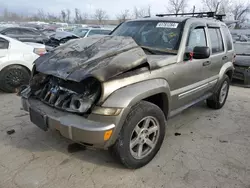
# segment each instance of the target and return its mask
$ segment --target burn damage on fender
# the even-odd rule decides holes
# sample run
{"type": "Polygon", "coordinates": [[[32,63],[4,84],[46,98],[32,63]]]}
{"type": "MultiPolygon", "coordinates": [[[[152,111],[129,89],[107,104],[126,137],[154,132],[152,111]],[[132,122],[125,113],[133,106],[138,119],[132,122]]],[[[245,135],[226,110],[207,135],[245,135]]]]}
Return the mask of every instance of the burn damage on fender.
{"type": "Polygon", "coordinates": [[[70,41],[66,44],[59,47],[45,55],[37,59],[35,63],[37,71],[48,75],[52,75],[61,79],[74,81],[79,82],[90,76],[97,78],[100,81],[105,81],[124,72],[126,72],[147,62],[147,57],[143,50],[136,43],[131,37],[113,36],[94,36],[92,37],[70,41]]]}

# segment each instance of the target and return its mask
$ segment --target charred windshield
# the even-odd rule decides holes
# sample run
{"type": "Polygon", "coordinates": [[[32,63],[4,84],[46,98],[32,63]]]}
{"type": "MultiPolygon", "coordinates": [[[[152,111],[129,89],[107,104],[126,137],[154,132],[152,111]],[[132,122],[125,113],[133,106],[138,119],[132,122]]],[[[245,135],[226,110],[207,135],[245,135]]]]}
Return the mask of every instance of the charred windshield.
{"type": "Polygon", "coordinates": [[[156,49],[164,51],[170,51],[173,53],[177,53],[177,49],[178,50],[181,37],[182,24],[177,22],[157,21],[133,21],[129,22],[126,22],[119,26],[112,34],[113,35],[124,36],[130,36],[135,40],[137,44],[143,47],[150,49],[156,49]]]}

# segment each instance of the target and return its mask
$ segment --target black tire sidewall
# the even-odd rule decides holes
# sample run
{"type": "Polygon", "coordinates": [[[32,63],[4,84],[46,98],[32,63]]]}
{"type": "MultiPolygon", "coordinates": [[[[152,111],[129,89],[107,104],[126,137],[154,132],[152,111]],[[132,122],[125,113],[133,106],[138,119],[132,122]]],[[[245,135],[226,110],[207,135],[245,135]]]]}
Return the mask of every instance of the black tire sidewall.
{"type": "Polygon", "coordinates": [[[163,113],[159,107],[151,103],[144,101],[142,101],[133,108],[132,109],[127,118],[121,131],[118,142],[119,152],[120,159],[123,164],[130,168],[139,168],[145,165],[151,161],[157,153],[159,150],[161,146],[164,139],[165,133],[165,118],[163,113]],[[149,155],[142,159],[136,159],[131,155],[130,150],[129,143],[130,145],[130,138],[135,126],[144,118],[148,116],[151,116],[157,119],[159,123],[160,128],[160,132],[158,140],[156,145],[149,155]]]}
{"type": "Polygon", "coordinates": [[[3,91],[11,93],[16,92],[16,89],[19,89],[17,88],[24,84],[28,84],[29,78],[30,80],[30,75],[29,71],[25,68],[21,66],[17,65],[11,65],[9,66],[4,68],[0,73],[0,87],[3,91]],[[20,84],[20,86],[14,87],[12,86],[7,84],[6,81],[6,75],[9,74],[10,71],[16,70],[17,68],[20,71],[22,71],[22,73],[24,76],[24,81],[27,80],[27,83],[20,84]]]}
{"type": "Polygon", "coordinates": [[[213,109],[221,109],[224,105],[227,99],[229,93],[230,85],[230,80],[228,76],[226,75],[224,75],[221,83],[220,86],[217,91],[211,98],[207,99],[207,103],[208,107],[212,108],[213,109]],[[228,85],[228,87],[225,99],[224,99],[223,103],[219,103],[221,102],[219,101],[221,89],[225,81],[227,81],[228,85]]]}
{"type": "Polygon", "coordinates": [[[225,75],[219,90],[218,95],[218,102],[221,108],[222,107],[223,107],[227,99],[229,93],[230,85],[230,80],[228,76],[226,75],[225,75]],[[224,103],[220,103],[219,99],[220,97],[220,93],[222,88],[225,81],[227,82],[227,91],[226,96],[223,102],[224,103]]]}

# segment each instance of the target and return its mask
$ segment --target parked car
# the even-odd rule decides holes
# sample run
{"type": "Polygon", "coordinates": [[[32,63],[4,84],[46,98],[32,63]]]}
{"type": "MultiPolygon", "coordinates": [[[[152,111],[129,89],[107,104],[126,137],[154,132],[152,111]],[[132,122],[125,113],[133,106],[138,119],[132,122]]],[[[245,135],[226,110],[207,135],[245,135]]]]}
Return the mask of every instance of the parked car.
{"type": "Polygon", "coordinates": [[[9,28],[5,28],[1,30],[0,29],[0,34],[8,36],[12,38],[14,38],[22,42],[27,42],[42,43],[42,44],[46,43],[49,39],[48,37],[41,32],[35,29],[22,27],[7,27],[9,28]]]}
{"type": "Polygon", "coordinates": [[[16,92],[18,88],[22,85],[28,84],[29,81],[34,60],[35,60],[41,55],[45,54],[45,45],[41,44],[33,43],[27,43],[27,44],[3,35],[0,35],[0,89],[6,92],[16,92]]]}
{"type": "Polygon", "coordinates": [[[22,91],[22,100],[23,108],[29,112],[31,121],[43,130],[56,129],[64,136],[76,142],[86,146],[107,149],[128,168],[138,168],[144,166],[152,160],[162,145],[165,133],[166,120],[196,103],[205,100],[209,108],[216,109],[222,108],[226,101],[233,72],[233,66],[234,50],[231,36],[225,23],[212,19],[190,17],[156,17],[128,21],[121,24],[110,36],[95,36],[71,41],[36,60],[30,85],[22,91]]]}
{"type": "Polygon", "coordinates": [[[84,38],[94,35],[108,35],[110,34],[112,30],[111,29],[97,28],[77,28],[71,32],[78,36],[82,38],[84,38]]]}
{"type": "Polygon", "coordinates": [[[236,58],[234,64],[235,70],[233,76],[234,79],[242,81],[246,87],[250,87],[250,42],[241,42],[237,41],[234,43],[236,54],[236,58]]]}
{"type": "Polygon", "coordinates": [[[55,29],[51,29],[47,28],[48,29],[44,29],[40,31],[45,35],[49,37],[54,34],[56,33],[55,29]]]}
{"type": "Polygon", "coordinates": [[[78,39],[79,37],[72,33],[63,31],[57,31],[56,33],[51,35],[49,40],[46,43],[45,42],[46,46],[52,47],[54,48],[63,44],[69,41],[70,40],[74,39],[78,39]]]}

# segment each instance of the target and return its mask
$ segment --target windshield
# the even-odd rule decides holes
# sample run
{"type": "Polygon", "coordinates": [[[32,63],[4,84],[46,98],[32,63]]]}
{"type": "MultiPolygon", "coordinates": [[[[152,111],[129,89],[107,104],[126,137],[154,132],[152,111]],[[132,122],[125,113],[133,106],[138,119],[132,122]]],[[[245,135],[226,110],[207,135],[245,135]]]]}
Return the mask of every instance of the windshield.
{"type": "Polygon", "coordinates": [[[85,37],[85,36],[89,30],[90,29],[77,28],[75,29],[74,29],[73,33],[78,36],[81,37],[85,37]]]}
{"type": "Polygon", "coordinates": [[[161,51],[170,51],[176,53],[179,47],[180,40],[181,38],[181,30],[182,24],[176,22],[156,21],[134,21],[130,22],[126,22],[124,23],[115,30],[112,34],[112,35],[119,36],[129,36],[133,38],[136,42],[139,45],[146,48],[153,49],[157,49],[161,51]]]}
{"type": "Polygon", "coordinates": [[[109,30],[97,29],[93,29],[89,32],[88,36],[97,35],[109,35],[111,31],[109,30]]]}

